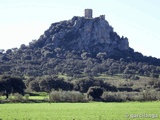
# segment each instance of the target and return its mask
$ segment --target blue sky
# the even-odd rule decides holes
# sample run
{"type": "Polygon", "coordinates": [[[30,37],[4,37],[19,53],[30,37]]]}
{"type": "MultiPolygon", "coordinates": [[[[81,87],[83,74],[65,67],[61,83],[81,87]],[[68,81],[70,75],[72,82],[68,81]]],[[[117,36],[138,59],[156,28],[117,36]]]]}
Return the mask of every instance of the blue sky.
{"type": "Polygon", "coordinates": [[[89,8],[93,9],[93,16],[96,17],[100,15],[106,15],[106,19],[109,23],[120,36],[124,36],[129,39],[130,47],[134,48],[135,50],[143,53],[144,55],[156,57],[160,58],[159,48],[160,38],[160,13],[159,15],[160,7],[160,0],[100,0],[96,1],[90,0],[47,0],[0,0],[0,49],[7,49],[11,48],[18,47],[22,44],[27,44],[33,40],[38,39],[40,35],[42,35],[45,30],[48,29],[51,24],[52,23],[64,20],[70,19],[74,16],[83,16],[84,10],[85,8],[89,8]]]}

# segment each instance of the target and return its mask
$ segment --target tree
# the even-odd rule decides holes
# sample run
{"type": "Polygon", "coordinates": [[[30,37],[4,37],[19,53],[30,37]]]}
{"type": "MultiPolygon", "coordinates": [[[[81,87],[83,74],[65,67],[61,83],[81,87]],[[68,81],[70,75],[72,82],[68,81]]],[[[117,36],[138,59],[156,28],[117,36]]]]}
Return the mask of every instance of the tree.
{"type": "Polygon", "coordinates": [[[151,77],[159,79],[157,78],[159,78],[159,74],[151,74],[151,77]]]}
{"type": "Polygon", "coordinates": [[[93,99],[94,100],[100,100],[103,93],[103,89],[97,86],[93,86],[92,88],[91,86],[87,92],[87,96],[89,97],[90,95],[93,99]]]}
{"type": "Polygon", "coordinates": [[[8,54],[12,53],[12,50],[11,49],[7,49],[6,52],[6,54],[8,54]]]}
{"type": "Polygon", "coordinates": [[[35,80],[33,80],[28,83],[29,90],[30,89],[33,91],[39,92],[40,90],[39,84],[39,80],[37,79],[35,80]]]}
{"type": "Polygon", "coordinates": [[[4,53],[5,50],[4,49],[0,49],[0,52],[1,54],[4,53]]]}
{"type": "Polygon", "coordinates": [[[90,87],[94,86],[98,86],[103,87],[104,83],[102,80],[98,80],[91,77],[90,78],[86,78],[81,80],[76,81],[74,86],[74,90],[79,91],[83,93],[86,93],[90,87]]]}
{"type": "Polygon", "coordinates": [[[85,52],[81,54],[81,58],[83,59],[87,59],[87,58],[92,56],[90,55],[92,54],[85,52]]]}
{"type": "Polygon", "coordinates": [[[106,58],[107,54],[104,52],[99,52],[96,57],[101,60],[104,60],[106,58]]]}
{"type": "Polygon", "coordinates": [[[2,76],[0,79],[0,91],[5,93],[6,97],[7,100],[9,96],[9,94],[14,93],[19,93],[23,95],[24,95],[24,90],[26,87],[24,83],[21,78],[9,76],[2,76]]]}
{"type": "Polygon", "coordinates": [[[45,76],[47,77],[42,77],[39,82],[40,91],[50,92],[52,89],[57,90],[61,89],[64,90],[72,90],[73,89],[73,85],[69,82],[65,81],[63,78],[59,78],[56,76],[45,76]]]}

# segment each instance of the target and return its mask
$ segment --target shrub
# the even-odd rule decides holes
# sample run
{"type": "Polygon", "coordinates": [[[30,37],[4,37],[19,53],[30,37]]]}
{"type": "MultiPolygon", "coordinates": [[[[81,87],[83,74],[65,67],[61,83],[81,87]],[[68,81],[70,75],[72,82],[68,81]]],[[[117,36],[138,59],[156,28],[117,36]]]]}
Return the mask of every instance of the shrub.
{"type": "Polygon", "coordinates": [[[49,95],[49,100],[52,102],[87,102],[86,98],[85,97],[82,93],[75,91],[52,91],[49,95]]]}
{"type": "Polygon", "coordinates": [[[33,91],[37,91],[36,92],[40,91],[39,82],[39,80],[33,80],[28,83],[29,85],[28,84],[29,88],[30,89],[33,91]]]}
{"type": "Polygon", "coordinates": [[[21,94],[17,93],[16,93],[15,92],[13,101],[20,102],[24,101],[23,100],[23,96],[21,94]]]}
{"type": "Polygon", "coordinates": [[[118,92],[116,91],[118,91],[116,87],[117,86],[112,85],[107,82],[105,82],[103,86],[106,91],[118,92]]]}
{"type": "Polygon", "coordinates": [[[131,77],[132,80],[139,80],[141,78],[139,76],[133,75],[131,77]]]}
{"type": "Polygon", "coordinates": [[[123,95],[123,97],[121,95],[120,93],[116,93],[116,92],[105,92],[105,93],[103,93],[102,97],[103,101],[105,101],[105,102],[121,102],[121,101],[126,101],[126,96],[123,95]],[[122,98],[124,98],[122,99],[122,98]],[[123,100],[123,99],[125,99],[123,100]]]}
{"type": "Polygon", "coordinates": [[[62,101],[61,98],[61,91],[52,91],[49,95],[49,100],[52,102],[61,102],[62,101]]]}
{"type": "Polygon", "coordinates": [[[159,79],[157,78],[159,78],[159,74],[151,74],[151,77],[159,79]]]}
{"type": "Polygon", "coordinates": [[[25,94],[25,96],[24,96],[26,100],[29,100],[30,95],[29,94],[25,94]]]}
{"type": "Polygon", "coordinates": [[[42,91],[49,92],[53,89],[58,90],[58,89],[67,90],[72,90],[73,86],[70,82],[65,81],[63,78],[59,78],[56,76],[50,76],[52,77],[48,76],[45,78],[41,78],[41,80],[39,82],[40,90],[42,91]]]}
{"type": "Polygon", "coordinates": [[[160,98],[159,92],[158,92],[154,90],[147,90],[149,89],[145,90],[142,92],[143,100],[144,101],[152,101],[159,100],[160,98]]]}
{"type": "Polygon", "coordinates": [[[134,95],[130,95],[130,97],[129,97],[131,101],[143,101],[143,95],[139,93],[137,95],[133,94],[134,95]]]}
{"type": "Polygon", "coordinates": [[[100,100],[103,93],[103,89],[97,86],[92,86],[94,87],[90,87],[87,92],[87,95],[88,97],[91,96],[93,100],[100,100]]]}
{"type": "Polygon", "coordinates": [[[102,99],[106,102],[121,102],[133,100],[133,98],[134,98],[132,93],[130,92],[105,92],[104,94],[103,92],[102,99]]]}
{"type": "Polygon", "coordinates": [[[82,79],[78,81],[77,80],[74,84],[74,90],[79,91],[83,93],[86,93],[90,87],[95,86],[100,86],[102,88],[106,89],[108,91],[117,91],[116,87],[111,85],[110,84],[106,82],[104,84],[104,81],[100,79],[90,78],[85,78],[87,79],[82,79]]]}
{"type": "Polygon", "coordinates": [[[138,92],[104,92],[102,96],[103,101],[108,102],[115,102],[130,101],[151,101],[160,100],[160,92],[158,92],[154,90],[144,90],[146,91],[138,92]]]}

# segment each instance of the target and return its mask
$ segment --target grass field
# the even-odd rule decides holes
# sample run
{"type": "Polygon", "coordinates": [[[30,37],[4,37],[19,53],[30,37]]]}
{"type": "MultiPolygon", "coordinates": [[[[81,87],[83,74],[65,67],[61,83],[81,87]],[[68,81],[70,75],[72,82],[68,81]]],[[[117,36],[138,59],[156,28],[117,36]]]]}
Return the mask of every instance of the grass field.
{"type": "Polygon", "coordinates": [[[143,103],[137,102],[116,103],[110,103],[94,102],[92,103],[27,103],[21,104],[23,103],[5,104],[0,104],[0,120],[133,120],[160,120],[160,102],[141,102],[143,103]]]}

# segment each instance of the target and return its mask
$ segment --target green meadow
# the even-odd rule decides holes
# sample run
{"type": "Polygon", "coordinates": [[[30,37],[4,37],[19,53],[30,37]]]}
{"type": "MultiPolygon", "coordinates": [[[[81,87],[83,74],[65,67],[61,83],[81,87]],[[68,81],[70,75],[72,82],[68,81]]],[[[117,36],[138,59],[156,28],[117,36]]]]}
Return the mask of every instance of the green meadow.
{"type": "Polygon", "coordinates": [[[91,102],[89,103],[14,103],[0,104],[0,120],[153,120],[159,120],[160,118],[160,102],[130,102],[118,103],[110,102],[112,103],[95,102],[91,102]]]}

